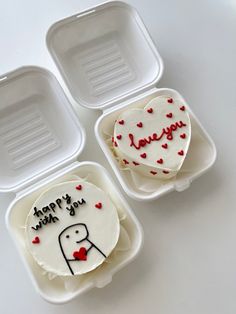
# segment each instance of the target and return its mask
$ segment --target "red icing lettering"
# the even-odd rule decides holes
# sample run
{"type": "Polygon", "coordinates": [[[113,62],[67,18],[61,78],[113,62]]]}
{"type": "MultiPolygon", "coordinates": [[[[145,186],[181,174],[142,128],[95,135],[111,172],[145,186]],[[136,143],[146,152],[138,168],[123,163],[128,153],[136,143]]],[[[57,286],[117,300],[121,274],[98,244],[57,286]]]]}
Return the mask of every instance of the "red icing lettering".
{"type": "Polygon", "coordinates": [[[170,125],[170,127],[167,127],[162,129],[162,133],[159,136],[155,133],[147,138],[145,138],[139,139],[136,143],[134,137],[134,136],[131,132],[129,135],[130,141],[130,146],[133,147],[138,150],[142,147],[146,146],[147,144],[151,144],[151,142],[161,140],[166,134],[166,138],[169,140],[172,140],[173,138],[173,132],[177,130],[179,128],[185,127],[186,125],[184,122],[180,121],[170,125]]]}

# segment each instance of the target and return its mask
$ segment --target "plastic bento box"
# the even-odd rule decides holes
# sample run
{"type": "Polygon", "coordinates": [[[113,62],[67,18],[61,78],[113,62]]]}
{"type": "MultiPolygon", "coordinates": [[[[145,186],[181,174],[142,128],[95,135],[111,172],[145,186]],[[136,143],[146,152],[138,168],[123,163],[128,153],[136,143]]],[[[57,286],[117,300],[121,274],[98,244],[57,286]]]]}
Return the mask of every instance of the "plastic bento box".
{"type": "Polygon", "coordinates": [[[114,274],[136,257],[141,247],[143,235],[141,226],[132,211],[115,186],[110,176],[104,168],[97,163],[89,162],[78,162],[77,159],[85,144],[85,134],[69,102],[57,80],[49,71],[36,67],[24,67],[6,74],[0,78],[0,146],[1,152],[0,161],[0,192],[15,192],[15,198],[9,207],[6,216],[6,224],[23,261],[35,288],[43,298],[52,303],[64,303],[94,287],[103,287],[111,281],[114,274]],[[69,181],[74,176],[87,179],[89,176],[89,181],[99,187],[107,193],[117,208],[122,208],[125,214],[125,226],[129,239],[129,248],[113,259],[111,263],[105,265],[99,272],[83,281],[79,281],[75,278],[64,279],[59,276],[51,278],[44,273],[42,269],[35,261],[26,247],[25,234],[24,229],[26,218],[32,205],[41,193],[57,183],[69,181]]]}
{"type": "Polygon", "coordinates": [[[71,94],[78,104],[90,109],[100,109],[102,113],[95,126],[95,133],[98,141],[105,155],[125,192],[134,199],[145,201],[156,199],[173,190],[182,191],[189,187],[192,181],[210,169],[216,158],[216,149],[214,143],[204,128],[198,120],[184,99],[177,91],[167,88],[158,88],[157,85],[163,73],[163,62],[145,26],[136,10],[126,3],[115,1],[111,1],[89,9],[83,12],[59,21],[52,25],[47,34],[47,46],[71,94]],[[151,99],[163,95],[179,99],[188,109],[190,115],[192,128],[192,138],[187,157],[181,170],[175,178],[164,181],[137,177],[134,172],[123,171],[112,152],[109,141],[113,134],[114,122],[123,110],[144,107],[151,99]]]}

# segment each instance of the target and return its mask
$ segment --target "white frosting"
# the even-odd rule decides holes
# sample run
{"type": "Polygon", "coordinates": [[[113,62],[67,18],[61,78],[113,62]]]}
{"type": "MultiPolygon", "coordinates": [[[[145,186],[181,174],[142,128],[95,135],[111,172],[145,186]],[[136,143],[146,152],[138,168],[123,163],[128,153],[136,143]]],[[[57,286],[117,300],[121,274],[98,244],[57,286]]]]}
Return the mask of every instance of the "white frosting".
{"type": "Polygon", "coordinates": [[[122,112],[115,123],[113,144],[116,153],[122,163],[126,166],[147,176],[160,179],[167,179],[175,176],[182,166],[188,150],[191,138],[191,125],[189,116],[187,110],[180,101],[166,96],[160,96],[152,100],[142,109],[134,108],[122,112]]]}
{"type": "Polygon", "coordinates": [[[26,240],[29,250],[39,265],[49,272],[61,276],[75,275],[84,274],[96,268],[103,263],[115,247],[118,241],[120,232],[120,224],[117,210],[106,193],[91,183],[78,181],[72,181],[59,184],[54,186],[42,194],[34,203],[30,211],[26,221],[26,240]],[[46,222],[46,215],[51,222],[43,225],[42,221],[46,222]],[[36,229],[41,224],[41,228],[36,229]]]}

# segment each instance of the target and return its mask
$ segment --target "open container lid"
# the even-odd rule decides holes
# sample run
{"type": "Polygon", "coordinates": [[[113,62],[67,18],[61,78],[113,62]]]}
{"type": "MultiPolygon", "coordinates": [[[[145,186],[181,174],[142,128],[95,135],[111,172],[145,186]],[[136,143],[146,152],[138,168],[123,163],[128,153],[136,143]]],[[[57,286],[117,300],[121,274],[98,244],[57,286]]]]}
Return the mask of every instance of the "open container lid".
{"type": "Polygon", "coordinates": [[[118,102],[154,86],[160,80],[163,70],[163,62],[146,28],[136,10],[127,4],[117,1],[112,1],[92,8],[68,18],[62,20],[52,25],[47,34],[47,46],[69,89],[73,97],[79,104],[92,109],[103,109],[114,105],[118,102]]]}
{"type": "Polygon", "coordinates": [[[73,110],[60,85],[54,76],[48,71],[42,68],[29,66],[21,68],[6,74],[0,78],[0,187],[0,191],[4,192],[9,191],[17,192],[31,183],[76,159],[84,145],[85,139],[85,134],[73,110]]]}

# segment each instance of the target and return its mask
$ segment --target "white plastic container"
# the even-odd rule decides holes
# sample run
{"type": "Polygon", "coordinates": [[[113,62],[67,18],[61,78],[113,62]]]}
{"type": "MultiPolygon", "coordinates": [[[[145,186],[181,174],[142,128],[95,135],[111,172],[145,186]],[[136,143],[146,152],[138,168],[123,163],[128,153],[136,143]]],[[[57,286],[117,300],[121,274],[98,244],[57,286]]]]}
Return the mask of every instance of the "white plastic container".
{"type": "Polygon", "coordinates": [[[81,105],[91,109],[99,109],[104,111],[95,126],[95,133],[99,143],[126,193],[131,197],[137,200],[153,200],[172,190],[182,191],[190,186],[191,182],[209,169],[213,165],[216,158],[216,149],[213,142],[183,98],[178,92],[170,89],[158,89],[157,84],[161,77],[163,70],[163,62],[149,34],[136,10],[121,1],[111,1],[89,9],[81,13],[60,21],[51,26],[47,35],[47,46],[74,99],[81,105]],[[122,170],[115,159],[107,143],[106,131],[112,131],[112,127],[120,112],[131,107],[142,107],[150,100],[159,95],[168,95],[180,98],[189,110],[191,116],[192,132],[195,137],[195,142],[191,141],[191,145],[183,169],[176,178],[165,182],[142,181],[140,185],[135,184],[131,173],[122,170]],[[151,189],[144,189],[143,186],[155,186],[151,189]]]}
{"type": "Polygon", "coordinates": [[[58,82],[52,74],[44,69],[36,67],[23,67],[0,77],[0,148],[1,152],[0,161],[0,192],[15,192],[16,196],[8,209],[6,216],[7,227],[14,241],[31,279],[36,289],[45,300],[54,303],[64,303],[94,287],[102,287],[109,283],[115,273],[135,258],[141,248],[143,235],[141,226],[126,202],[116,188],[109,175],[103,167],[96,163],[88,162],[81,163],[76,161],[85,143],[85,134],[70,104],[58,82]],[[84,178],[90,175],[88,180],[107,192],[116,206],[123,209],[127,216],[125,222],[130,241],[130,249],[124,252],[113,262],[107,265],[95,276],[78,284],[74,281],[75,288],[68,290],[60,277],[51,280],[46,276],[25,247],[24,228],[26,217],[35,199],[46,189],[56,183],[65,181],[75,175],[84,178]]]}

